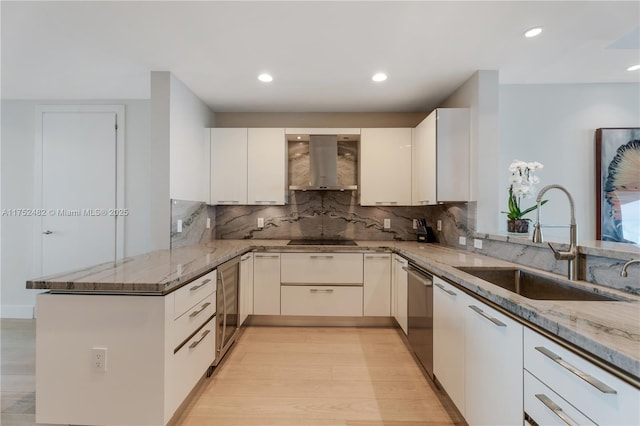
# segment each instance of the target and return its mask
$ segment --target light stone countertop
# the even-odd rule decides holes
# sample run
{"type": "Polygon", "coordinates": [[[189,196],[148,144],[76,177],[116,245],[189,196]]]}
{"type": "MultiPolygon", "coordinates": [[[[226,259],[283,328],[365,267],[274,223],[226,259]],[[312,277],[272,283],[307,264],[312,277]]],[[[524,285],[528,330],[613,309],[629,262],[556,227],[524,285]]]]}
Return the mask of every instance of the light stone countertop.
{"type": "MultiPolygon", "coordinates": [[[[358,246],[286,246],[288,240],[219,240],[203,245],[197,245],[171,250],[161,250],[67,273],[58,274],[27,281],[27,288],[50,290],[57,293],[134,294],[166,295],[229,260],[250,251],[375,251],[390,249],[438,275],[493,303],[517,317],[567,342],[622,371],[636,383],[640,382],[640,297],[581,281],[576,284],[586,289],[620,297],[629,301],[550,301],[529,299],[455,269],[458,266],[514,266],[514,264],[487,256],[445,247],[435,244],[422,244],[415,242],[377,241],[358,241],[358,246]]],[[[557,275],[519,265],[515,266],[557,279],[564,279],[557,275]]]]}

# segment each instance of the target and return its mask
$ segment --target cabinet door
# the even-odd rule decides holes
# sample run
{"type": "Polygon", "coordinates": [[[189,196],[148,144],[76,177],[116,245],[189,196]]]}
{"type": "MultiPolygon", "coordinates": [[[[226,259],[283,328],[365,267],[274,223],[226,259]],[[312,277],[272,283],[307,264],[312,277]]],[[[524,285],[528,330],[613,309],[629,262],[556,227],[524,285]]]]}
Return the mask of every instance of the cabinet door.
{"type": "Polygon", "coordinates": [[[248,133],[248,182],[247,197],[249,205],[284,205],[286,190],[286,142],[283,128],[249,128],[248,133]]]}
{"type": "Polygon", "coordinates": [[[362,286],[331,286],[281,285],[281,291],[282,315],[340,316],[348,316],[361,317],[363,313],[363,290],[362,286]]]}
{"type": "Polygon", "coordinates": [[[436,112],[433,112],[422,121],[413,131],[412,136],[413,159],[412,168],[412,205],[428,205],[436,203],[436,140],[436,112]]]}
{"type": "Polygon", "coordinates": [[[256,315],[280,315],[280,254],[276,253],[254,253],[254,289],[253,312],[256,315]]]}
{"type": "Polygon", "coordinates": [[[469,425],[510,425],[523,424],[523,329],[520,324],[476,299],[472,299],[466,308],[465,322],[465,418],[469,425]]]}
{"type": "Polygon", "coordinates": [[[434,335],[433,348],[434,374],[458,409],[464,416],[465,410],[465,383],[464,379],[465,367],[465,313],[471,299],[460,290],[439,278],[434,276],[433,331],[434,335]]]}
{"type": "Polygon", "coordinates": [[[360,154],[361,165],[360,176],[360,205],[411,205],[411,169],[412,159],[411,138],[412,128],[363,128],[361,133],[360,154]]]}
{"type": "Polygon", "coordinates": [[[212,205],[233,204],[247,204],[247,128],[212,128],[211,137],[210,201],[212,205]]]}
{"type": "Polygon", "coordinates": [[[437,116],[437,126],[436,130],[437,144],[437,202],[456,201],[470,201],[470,175],[469,122],[469,110],[465,108],[445,108],[436,110],[437,116]]]}
{"type": "Polygon", "coordinates": [[[244,323],[247,317],[253,313],[254,286],[253,277],[254,272],[253,257],[253,253],[247,253],[241,257],[240,264],[240,326],[244,323]]]}
{"type": "Polygon", "coordinates": [[[407,272],[402,268],[408,266],[408,261],[400,256],[394,254],[395,300],[395,318],[398,323],[405,334],[407,334],[408,316],[408,277],[407,272]]]}
{"type": "Polygon", "coordinates": [[[391,294],[391,254],[364,254],[364,316],[391,316],[390,302],[391,294]]]}

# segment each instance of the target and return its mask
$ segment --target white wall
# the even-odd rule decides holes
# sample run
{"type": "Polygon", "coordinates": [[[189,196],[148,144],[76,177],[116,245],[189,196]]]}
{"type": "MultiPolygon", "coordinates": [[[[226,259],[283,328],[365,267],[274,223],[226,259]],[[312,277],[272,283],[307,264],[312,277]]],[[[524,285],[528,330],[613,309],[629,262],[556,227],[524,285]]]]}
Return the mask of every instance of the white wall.
{"type": "MultiPolygon", "coordinates": [[[[58,101],[21,101],[3,100],[1,111],[2,119],[1,142],[2,155],[1,172],[1,209],[34,208],[34,158],[36,123],[36,106],[43,104],[125,104],[125,206],[131,212],[125,219],[125,257],[149,251],[149,218],[151,214],[149,195],[151,180],[149,174],[150,138],[149,134],[150,104],[148,100],[62,102],[58,101]]],[[[2,216],[1,283],[1,317],[32,317],[36,290],[25,290],[25,280],[35,278],[37,267],[32,263],[33,251],[33,219],[28,217],[18,217],[2,216]]]]}
{"type": "Polygon", "coordinates": [[[206,104],[199,99],[193,92],[178,79],[171,75],[170,86],[170,198],[175,199],[207,202],[209,195],[209,143],[205,136],[205,129],[213,126],[213,114],[206,104]]]}
{"type": "MultiPolygon", "coordinates": [[[[571,192],[575,201],[579,240],[594,240],[596,219],[595,162],[595,129],[603,127],[640,127],[640,84],[559,84],[555,85],[500,85],[500,162],[499,166],[500,198],[500,210],[506,210],[508,179],[508,166],[513,159],[542,162],[545,166],[538,175],[542,181],[536,192],[547,184],[561,184],[571,192]]],[[[546,224],[568,224],[570,215],[566,197],[559,190],[550,190],[548,194],[549,203],[542,208],[541,223],[546,224]]],[[[568,242],[568,231],[564,229],[543,229],[544,236],[568,242]]],[[[506,232],[505,218],[502,214],[501,231],[506,232]]],[[[531,199],[526,205],[533,205],[536,199],[531,199]]],[[[535,212],[527,216],[535,221],[535,212]]]]}
{"type": "MultiPolygon", "coordinates": [[[[477,201],[476,220],[476,229],[488,232],[495,232],[498,228],[498,219],[495,215],[499,208],[498,195],[499,140],[498,135],[499,123],[498,94],[498,71],[488,70],[480,70],[475,73],[447,99],[439,107],[447,108],[465,107],[470,109],[470,153],[471,199],[477,201]]],[[[468,226],[474,227],[471,221],[468,226]]]]}

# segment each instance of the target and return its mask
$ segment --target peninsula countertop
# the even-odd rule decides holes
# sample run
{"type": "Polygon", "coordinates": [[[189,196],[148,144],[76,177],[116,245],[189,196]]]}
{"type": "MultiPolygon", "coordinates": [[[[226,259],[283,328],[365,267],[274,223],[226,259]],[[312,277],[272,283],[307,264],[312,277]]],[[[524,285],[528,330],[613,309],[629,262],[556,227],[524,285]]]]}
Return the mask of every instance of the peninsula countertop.
{"type": "MultiPolygon", "coordinates": [[[[358,246],[287,246],[288,240],[217,240],[209,243],[168,250],[160,250],[82,269],[26,281],[28,289],[45,289],[55,293],[132,294],[166,295],[229,260],[250,251],[351,251],[361,252],[385,250],[393,251],[436,274],[493,303],[529,324],[561,339],[623,372],[636,382],[640,382],[640,297],[582,281],[576,283],[581,287],[602,293],[608,293],[623,299],[623,301],[554,301],[529,299],[458,270],[459,266],[514,266],[514,264],[487,256],[433,244],[422,244],[415,242],[381,241],[358,241],[358,246]]],[[[529,269],[558,279],[557,275],[518,265],[521,269],[529,269]]]]}

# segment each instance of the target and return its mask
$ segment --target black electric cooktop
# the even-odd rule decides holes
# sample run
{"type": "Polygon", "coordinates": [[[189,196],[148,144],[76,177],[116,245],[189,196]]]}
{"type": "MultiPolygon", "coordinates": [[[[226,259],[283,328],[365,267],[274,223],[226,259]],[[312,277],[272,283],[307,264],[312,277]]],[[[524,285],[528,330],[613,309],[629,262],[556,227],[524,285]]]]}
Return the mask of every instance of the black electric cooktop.
{"type": "Polygon", "coordinates": [[[352,240],[325,239],[296,239],[294,240],[290,240],[287,245],[327,245],[350,246],[357,246],[356,242],[352,240]]]}

